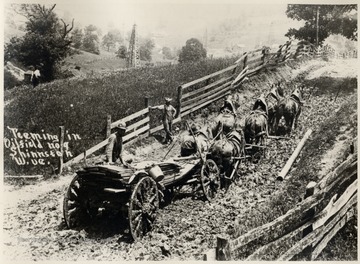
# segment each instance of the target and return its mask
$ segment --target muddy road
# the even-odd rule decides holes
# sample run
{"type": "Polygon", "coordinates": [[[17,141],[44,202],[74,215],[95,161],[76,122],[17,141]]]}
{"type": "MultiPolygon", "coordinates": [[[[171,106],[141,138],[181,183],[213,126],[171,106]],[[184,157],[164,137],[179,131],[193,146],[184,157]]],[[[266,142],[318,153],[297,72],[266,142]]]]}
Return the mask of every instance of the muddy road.
{"type": "MultiPolygon", "coordinates": [[[[320,133],[319,127],[343,105],[357,100],[355,87],[345,92],[340,91],[334,101],[335,92],[328,93],[321,90],[317,81],[324,77],[339,78],[356,78],[356,60],[335,60],[327,62],[320,60],[314,60],[291,66],[285,65],[272,72],[265,73],[250,78],[234,96],[238,105],[238,115],[244,120],[257,96],[269,88],[268,83],[287,80],[286,94],[290,94],[295,83],[307,82],[307,90],[305,94],[305,103],[299,121],[298,127],[289,140],[268,140],[267,154],[259,164],[243,163],[239,169],[240,179],[236,184],[232,184],[226,193],[222,193],[211,203],[204,201],[200,193],[192,193],[190,189],[182,188],[176,194],[171,202],[160,208],[153,230],[141,242],[132,243],[126,221],[118,216],[106,216],[98,219],[92,225],[79,230],[68,230],[65,225],[62,212],[62,200],[74,173],[68,173],[60,178],[22,186],[5,185],[3,204],[4,211],[3,220],[3,260],[34,261],[64,260],[69,261],[86,260],[200,260],[205,252],[215,247],[216,236],[220,234],[234,234],[236,224],[249,228],[256,226],[256,220],[251,217],[259,208],[266,205],[289,181],[278,182],[276,177],[309,127],[314,130],[313,134],[320,133]]],[[[319,176],[324,175],[332,169],[337,159],[341,159],[357,129],[350,124],[343,128],[343,134],[327,146],[326,155],[323,156],[319,176]]],[[[153,138],[142,141],[143,145],[126,146],[126,151],[135,161],[157,159],[162,159],[169,148],[153,138]]],[[[180,154],[178,142],[167,156],[172,157],[180,154]]],[[[199,114],[194,120],[202,123],[205,116],[199,114]]],[[[349,118],[357,118],[356,107],[349,118]]],[[[296,169],[296,162],[289,175],[296,169]]]]}

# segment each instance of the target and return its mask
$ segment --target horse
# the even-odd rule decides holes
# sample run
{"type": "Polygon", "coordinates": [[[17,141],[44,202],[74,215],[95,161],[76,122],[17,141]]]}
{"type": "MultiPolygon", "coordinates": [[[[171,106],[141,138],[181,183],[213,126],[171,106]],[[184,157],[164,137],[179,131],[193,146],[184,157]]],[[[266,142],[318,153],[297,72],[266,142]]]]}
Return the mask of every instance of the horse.
{"type": "Polygon", "coordinates": [[[235,125],[236,117],[235,107],[234,106],[231,97],[227,97],[224,102],[224,105],[220,108],[220,113],[215,119],[216,122],[220,123],[223,131],[226,134],[232,131],[235,125]]]}
{"type": "Polygon", "coordinates": [[[300,86],[300,88],[296,88],[293,93],[289,97],[284,99],[280,101],[276,108],[275,118],[274,122],[275,132],[277,134],[279,134],[279,125],[280,121],[284,120],[285,122],[285,133],[289,135],[294,128],[295,130],[297,126],[297,122],[301,112],[302,98],[302,90],[300,86]]]}
{"type": "Polygon", "coordinates": [[[195,154],[198,150],[202,153],[207,152],[209,148],[210,142],[213,137],[212,131],[211,131],[210,127],[206,125],[202,128],[198,127],[200,126],[193,124],[189,130],[189,134],[184,136],[182,140],[180,150],[181,154],[179,154],[183,157],[195,154]]]}
{"type": "Polygon", "coordinates": [[[265,145],[265,136],[268,135],[268,110],[267,105],[264,98],[261,97],[256,100],[254,104],[253,111],[247,116],[245,120],[244,131],[245,140],[247,144],[260,145],[265,145]]]}
{"type": "Polygon", "coordinates": [[[265,101],[267,105],[268,111],[268,126],[271,134],[275,132],[275,123],[274,125],[276,108],[279,102],[283,97],[283,91],[281,87],[279,82],[278,84],[274,84],[271,86],[272,88],[270,92],[265,96],[265,101]]]}
{"type": "Polygon", "coordinates": [[[218,166],[221,172],[228,176],[232,173],[233,165],[234,162],[233,157],[240,157],[244,156],[245,152],[245,141],[243,132],[240,130],[236,130],[234,129],[224,137],[214,142],[210,149],[210,156],[218,166]]]}

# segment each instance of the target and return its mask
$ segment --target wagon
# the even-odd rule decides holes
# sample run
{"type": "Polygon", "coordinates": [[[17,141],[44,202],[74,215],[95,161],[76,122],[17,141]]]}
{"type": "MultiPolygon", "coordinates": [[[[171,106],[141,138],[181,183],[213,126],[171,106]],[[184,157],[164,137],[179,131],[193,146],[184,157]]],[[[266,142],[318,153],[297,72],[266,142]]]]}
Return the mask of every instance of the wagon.
{"type": "Polygon", "coordinates": [[[135,241],[140,240],[153,226],[159,206],[161,198],[165,191],[170,191],[177,187],[187,185],[191,185],[201,190],[207,200],[212,200],[220,187],[220,176],[219,169],[213,161],[209,160],[205,160],[195,156],[183,158],[173,159],[162,162],[147,161],[136,164],[131,168],[124,168],[123,166],[109,165],[101,165],[85,167],[77,172],[70,184],[65,195],[63,206],[64,217],[66,224],[69,228],[75,228],[82,225],[87,219],[90,220],[95,217],[100,211],[107,210],[116,210],[123,214],[128,220],[130,233],[135,241]]]}

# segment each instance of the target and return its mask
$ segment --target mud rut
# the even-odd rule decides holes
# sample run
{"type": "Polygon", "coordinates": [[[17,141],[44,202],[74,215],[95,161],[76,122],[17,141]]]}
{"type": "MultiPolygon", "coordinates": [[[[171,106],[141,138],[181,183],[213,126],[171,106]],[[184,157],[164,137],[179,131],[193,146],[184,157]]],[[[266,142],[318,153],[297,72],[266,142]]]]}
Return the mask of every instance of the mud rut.
{"type": "MultiPolygon", "coordinates": [[[[291,154],[307,129],[311,128],[315,131],[320,124],[343,103],[349,98],[339,95],[335,103],[329,104],[326,95],[313,95],[309,97],[305,94],[305,98],[307,107],[303,107],[298,127],[289,140],[268,140],[267,156],[258,164],[241,164],[239,169],[240,179],[236,184],[232,184],[227,192],[219,195],[212,203],[204,202],[200,194],[192,194],[190,190],[183,188],[176,194],[173,201],[160,209],[153,230],[142,241],[135,243],[129,242],[129,233],[126,221],[117,216],[108,216],[100,219],[87,228],[80,230],[68,230],[64,224],[62,212],[62,200],[71,177],[66,177],[57,188],[50,188],[39,195],[34,194],[33,198],[24,200],[16,205],[5,207],[4,214],[4,259],[15,260],[164,260],[182,260],[201,259],[204,252],[211,248],[215,247],[216,235],[223,233],[233,234],[236,221],[241,221],[245,226],[247,221],[252,222],[251,214],[260,205],[271,199],[274,194],[283,187],[286,182],[276,182],[276,176],[291,154]]],[[[324,67],[325,63],[321,62],[310,65],[302,64],[301,69],[284,66],[265,80],[264,77],[254,77],[254,81],[246,84],[237,99],[240,105],[239,115],[244,119],[249,110],[254,98],[261,92],[261,88],[270,81],[300,77],[311,71],[324,67]]],[[[162,159],[168,149],[155,140],[149,139],[150,147],[136,147],[128,150],[139,159],[162,159]]],[[[167,156],[171,157],[179,154],[179,144],[178,143],[167,156]]],[[[285,93],[290,93],[291,87],[285,93]]]]}

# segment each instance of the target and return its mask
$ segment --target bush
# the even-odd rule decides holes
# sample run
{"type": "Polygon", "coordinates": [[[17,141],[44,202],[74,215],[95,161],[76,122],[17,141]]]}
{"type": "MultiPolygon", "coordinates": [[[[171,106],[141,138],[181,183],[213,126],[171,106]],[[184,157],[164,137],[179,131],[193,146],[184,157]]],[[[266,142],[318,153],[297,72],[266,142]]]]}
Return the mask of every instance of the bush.
{"type": "Polygon", "coordinates": [[[23,82],[18,80],[18,79],[13,76],[10,72],[5,69],[4,70],[4,89],[7,90],[13,88],[13,87],[21,85],[23,82]]]}

